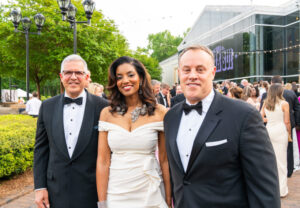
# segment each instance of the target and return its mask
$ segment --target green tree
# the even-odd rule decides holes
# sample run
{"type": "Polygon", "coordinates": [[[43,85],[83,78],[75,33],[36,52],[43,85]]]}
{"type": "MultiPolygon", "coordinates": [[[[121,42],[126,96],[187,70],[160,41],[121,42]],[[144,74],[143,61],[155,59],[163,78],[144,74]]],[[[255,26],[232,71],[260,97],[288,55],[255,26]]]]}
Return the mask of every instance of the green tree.
{"type": "Polygon", "coordinates": [[[132,56],[143,63],[144,65],[151,77],[151,79],[154,79],[161,80],[161,69],[159,65],[159,62],[155,59],[150,56],[149,55],[145,49],[141,48],[138,47],[136,51],[134,51],[132,56]]]}
{"type": "MultiPolygon", "coordinates": [[[[58,75],[60,70],[60,64],[64,57],[73,53],[73,32],[68,23],[61,20],[60,10],[55,0],[16,0],[10,1],[1,7],[0,24],[0,72],[1,76],[12,76],[21,79],[25,79],[25,51],[25,36],[21,33],[14,33],[13,25],[9,19],[9,14],[12,9],[17,7],[21,9],[22,15],[33,18],[36,13],[42,13],[46,19],[41,35],[29,35],[30,47],[29,57],[30,77],[30,81],[35,83],[37,91],[40,92],[40,88],[48,80],[59,79],[58,75]]],[[[107,80],[107,69],[109,65],[114,59],[127,53],[128,51],[128,44],[125,38],[119,32],[113,21],[104,17],[101,11],[94,11],[92,19],[92,25],[90,26],[83,24],[77,25],[77,40],[78,54],[82,56],[87,62],[92,75],[92,80],[105,84],[107,80]]],[[[80,0],[73,0],[72,2],[78,9],[76,17],[78,21],[86,20],[84,10],[80,0]]],[[[34,23],[32,24],[32,32],[36,31],[34,23]]]]}
{"type": "Polygon", "coordinates": [[[180,36],[174,36],[167,30],[165,30],[165,31],[154,34],[152,34],[148,35],[148,44],[147,48],[151,53],[151,57],[152,57],[159,61],[159,62],[177,53],[177,47],[181,42],[184,39],[180,36]]]}

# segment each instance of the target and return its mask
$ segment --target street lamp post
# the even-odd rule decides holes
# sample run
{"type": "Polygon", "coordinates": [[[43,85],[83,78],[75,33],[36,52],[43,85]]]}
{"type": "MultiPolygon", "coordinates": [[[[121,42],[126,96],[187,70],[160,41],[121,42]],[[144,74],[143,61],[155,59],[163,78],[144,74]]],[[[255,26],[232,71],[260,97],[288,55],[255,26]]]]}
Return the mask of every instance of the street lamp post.
{"type": "Polygon", "coordinates": [[[15,32],[19,32],[25,34],[26,44],[26,84],[27,100],[29,100],[29,34],[35,34],[40,35],[42,27],[43,26],[45,21],[45,17],[41,14],[39,13],[34,16],[34,20],[37,27],[38,32],[28,32],[30,31],[31,23],[32,23],[30,19],[27,17],[22,18],[22,16],[20,12],[18,10],[14,9],[10,14],[10,16],[14,25],[15,28],[15,32]],[[19,23],[21,22],[23,29],[23,31],[19,30],[18,29],[19,23]]]}
{"type": "Polygon", "coordinates": [[[57,0],[57,2],[61,10],[62,18],[63,21],[67,21],[69,22],[71,27],[73,30],[73,42],[74,40],[73,49],[75,55],[77,52],[77,23],[86,23],[90,25],[93,12],[95,8],[95,2],[92,0],[86,0],[82,3],[84,8],[87,19],[87,21],[76,21],[76,18],[77,8],[72,4],[70,0],[57,0]]]}

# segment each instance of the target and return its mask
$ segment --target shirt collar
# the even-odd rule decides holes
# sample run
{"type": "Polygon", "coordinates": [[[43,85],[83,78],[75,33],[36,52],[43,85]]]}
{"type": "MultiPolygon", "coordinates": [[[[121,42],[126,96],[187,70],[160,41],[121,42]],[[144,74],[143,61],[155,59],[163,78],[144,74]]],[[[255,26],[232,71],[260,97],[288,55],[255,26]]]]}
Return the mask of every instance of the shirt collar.
{"type": "MultiPolygon", "coordinates": [[[[202,110],[205,114],[207,112],[214,98],[215,93],[213,89],[212,89],[210,93],[203,99],[202,100],[202,110]]],[[[186,103],[189,105],[193,105],[191,104],[189,104],[191,103],[186,99],[186,103]]],[[[195,105],[198,103],[194,104],[195,105]]]]}
{"type": "MultiPolygon", "coordinates": [[[[85,90],[83,90],[78,97],[74,98],[71,99],[75,99],[81,97],[84,99],[85,99],[86,95],[86,94],[85,90]]],[[[64,96],[67,97],[71,98],[67,93],[65,90],[64,96]]]]}

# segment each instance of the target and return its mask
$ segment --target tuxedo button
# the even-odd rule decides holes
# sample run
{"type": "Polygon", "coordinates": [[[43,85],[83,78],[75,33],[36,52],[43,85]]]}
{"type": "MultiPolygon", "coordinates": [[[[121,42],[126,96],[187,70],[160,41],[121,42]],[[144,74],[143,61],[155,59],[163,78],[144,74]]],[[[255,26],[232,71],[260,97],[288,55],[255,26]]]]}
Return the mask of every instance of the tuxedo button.
{"type": "Polygon", "coordinates": [[[191,183],[189,181],[185,180],[183,182],[184,185],[190,185],[191,183]]]}

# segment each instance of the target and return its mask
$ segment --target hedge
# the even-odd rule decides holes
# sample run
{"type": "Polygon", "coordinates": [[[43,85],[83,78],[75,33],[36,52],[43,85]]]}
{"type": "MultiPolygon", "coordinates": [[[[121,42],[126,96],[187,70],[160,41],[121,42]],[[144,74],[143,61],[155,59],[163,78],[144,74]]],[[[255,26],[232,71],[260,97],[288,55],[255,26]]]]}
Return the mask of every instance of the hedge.
{"type": "Polygon", "coordinates": [[[36,125],[37,119],[27,115],[1,115],[0,118],[0,178],[14,174],[18,174],[24,172],[27,168],[32,167],[33,161],[33,154],[35,137],[36,125]]]}

